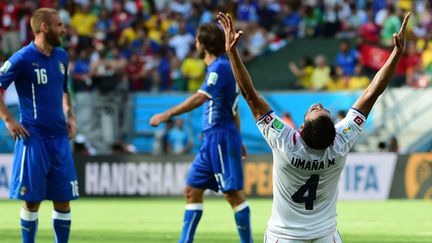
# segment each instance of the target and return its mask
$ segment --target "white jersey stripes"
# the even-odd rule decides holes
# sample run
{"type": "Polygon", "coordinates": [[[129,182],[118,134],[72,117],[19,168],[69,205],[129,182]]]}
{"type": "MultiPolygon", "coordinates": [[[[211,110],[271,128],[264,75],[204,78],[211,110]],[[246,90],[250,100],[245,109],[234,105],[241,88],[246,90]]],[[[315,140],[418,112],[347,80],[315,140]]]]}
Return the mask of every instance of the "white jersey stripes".
{"type": "Polygon", "coordinates": [[[366,119],[361,113],[352,108],[343,120],[336,124],[336,136],[334,144],[325,150],[315,150],[308,147],[302,139],[299,132],[292,129],[279,118],[274,112],[270,112],[265,115],[257,122],[257,126],[272,149],[273,155],[273,201],[271,218],[269,219],[267,233],[282,239],[312,240],[336,233],[336,204],[338,196],[338,181],[346,161],[347,154],[357,139],[365,123],[366,119]]]}

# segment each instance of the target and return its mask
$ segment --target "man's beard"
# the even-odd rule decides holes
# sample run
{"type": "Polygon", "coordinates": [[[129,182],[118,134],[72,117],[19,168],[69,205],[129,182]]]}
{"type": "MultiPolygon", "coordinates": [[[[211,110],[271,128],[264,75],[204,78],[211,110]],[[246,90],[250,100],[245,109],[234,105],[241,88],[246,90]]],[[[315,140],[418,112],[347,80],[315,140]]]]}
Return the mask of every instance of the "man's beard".
{"type": "Polygon", "coordinates": [[[54,47],[57,47],[61,45],[61,41],[60,36],[59,36],[56,34],[51,30],[50,30],[45,34],[47,35],[45,35],[47,43],[54,47]]]}

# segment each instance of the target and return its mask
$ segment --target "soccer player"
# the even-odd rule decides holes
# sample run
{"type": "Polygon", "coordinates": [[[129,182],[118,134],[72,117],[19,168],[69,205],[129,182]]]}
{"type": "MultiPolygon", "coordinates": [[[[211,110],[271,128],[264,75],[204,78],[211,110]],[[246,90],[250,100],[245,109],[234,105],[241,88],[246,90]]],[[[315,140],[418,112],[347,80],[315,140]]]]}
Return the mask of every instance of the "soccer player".
{"type": "Polygon", "coordinates": [[[196,93],[192,95],[182,103],[162,113],[154,115],[150,120],[150,124],[156,127],[162,122],[168,121],[172,117],[192,110],[204,104],[204,112],[202,120],[202,129],[203,141],[199,152],[193,162],[188,174],[185,193],[186,201],[186,206],[180,243],[192,242],[196,228],[203,212],[203,194],[206,189],[223,192],[226,199],[234,210],[234,215],[241,242],[252,242],[252,237],[250,223],[250,210],[243,191],[243,181],[242,152],[245,157],[246,152],[239,133],[240,123],[237,110],[239,90],[225,54],[224,39],[224,32],[215,24],[202,24],[198,29],[196,39],[196,48],[204,57],[204,61],[207,66],[207,72],[204,82],[196,93]]]}
{"type": "Polygon", "coordinates": [[[41,202],[46,199],[52,200],[54,209],[52,213],[55,241],[60,243],[68,242],[71,220],[69,200],[78,199],[78,184],[68,137],[73,138],[76,132],[75,119],[67,84],[68,66],[68,58],[66,53],[63,49],[59,48],[65,29],[56,10],[47,8],[42,8],[35,11],[31,18],[31,27],[35,37],[33,42],[22,48],[9,58],[0,69],[0,88],[5,89],[14,81],[18,93],[21,118],[19,124],[7,109],[0,94],[0,115],[11,135],[16,141],[11,183],[10,198],[25,200],[24,205],[21,211],[22,240],[26,243],[35,242],[38,223],[38,210],[41,202]]]}
{"type": "Polygon", "coordinates": [[[243,32],[234,30],[230,16],[219,12],[218,18],[224,29],[226,41],[225,45],[234,75],[242,93],[250,108],[260,130],[273,152],[273,206],[264,241],[270,243],[299,243],[306,242],[325,243],[342,242],[336,227],[336,204],[338,192],[338,181],[346,161],[347,154],[357,139],[375,102],[385,89],[394,73],[399,60],[403,53],[406,27],[410,14],[406,15],[398,34],[393,34],[394,48],[390,56],[368,87],[353,105],[344,119],[338,123],[334,125],[329,111],[324,108],[320,103],[314,104],[306,111],[303,124],[298,131],[291,128],[271,110],[270,106],[255,89],[249,74],[241,59],[237,49],[237,44],[243,32]]]}

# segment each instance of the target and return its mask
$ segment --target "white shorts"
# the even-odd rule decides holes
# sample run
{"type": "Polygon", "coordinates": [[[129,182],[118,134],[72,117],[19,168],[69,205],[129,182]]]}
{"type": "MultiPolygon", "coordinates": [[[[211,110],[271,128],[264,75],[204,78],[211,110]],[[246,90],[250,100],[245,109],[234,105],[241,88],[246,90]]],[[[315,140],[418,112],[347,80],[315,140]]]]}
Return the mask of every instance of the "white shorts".
{"type": "Polygon", "coordinates": [[[317,239],[309,240],[299,240],[285,239],[279,238],[270,234],[266,233],[264,237],[264,243],[342,243],[342,240],[340,235],[338,231],[334,233],[317,239]]]}

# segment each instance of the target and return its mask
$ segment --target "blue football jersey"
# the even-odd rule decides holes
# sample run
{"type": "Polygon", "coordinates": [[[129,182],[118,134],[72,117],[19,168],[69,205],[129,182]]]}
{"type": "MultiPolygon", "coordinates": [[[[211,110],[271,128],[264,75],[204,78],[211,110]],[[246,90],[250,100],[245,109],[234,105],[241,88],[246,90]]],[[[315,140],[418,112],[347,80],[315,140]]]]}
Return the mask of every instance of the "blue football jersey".
{"type": "Polygon", "coordinates": [[[38,50],[33,42],[22,48],[6,61],[0,69],[0,88],[6,89],[14,81],[19,98],[19,103],[21,116],[20,121],[23,126],[29,131],[31,136],[47,137],[52,136],[67,135],[65,115],[64,117],[62,102],[64,92],[67,92],[68,58],[66,52],[60,48],[54,48],[51,55],[47,56],[38,50]]]}
{"type": "Polygon", "coordinates": [[[203,127],[203,131],[223,125],[234,124],[234,116],[237,110],[239,93],[239,89],[234,78],[229,61],[224,54],[213,61],[207,68],[207,72],[204,83],[203,83],[198,91],[206,95],[209,99],[205,102],[202,123],[203,127]]]}

